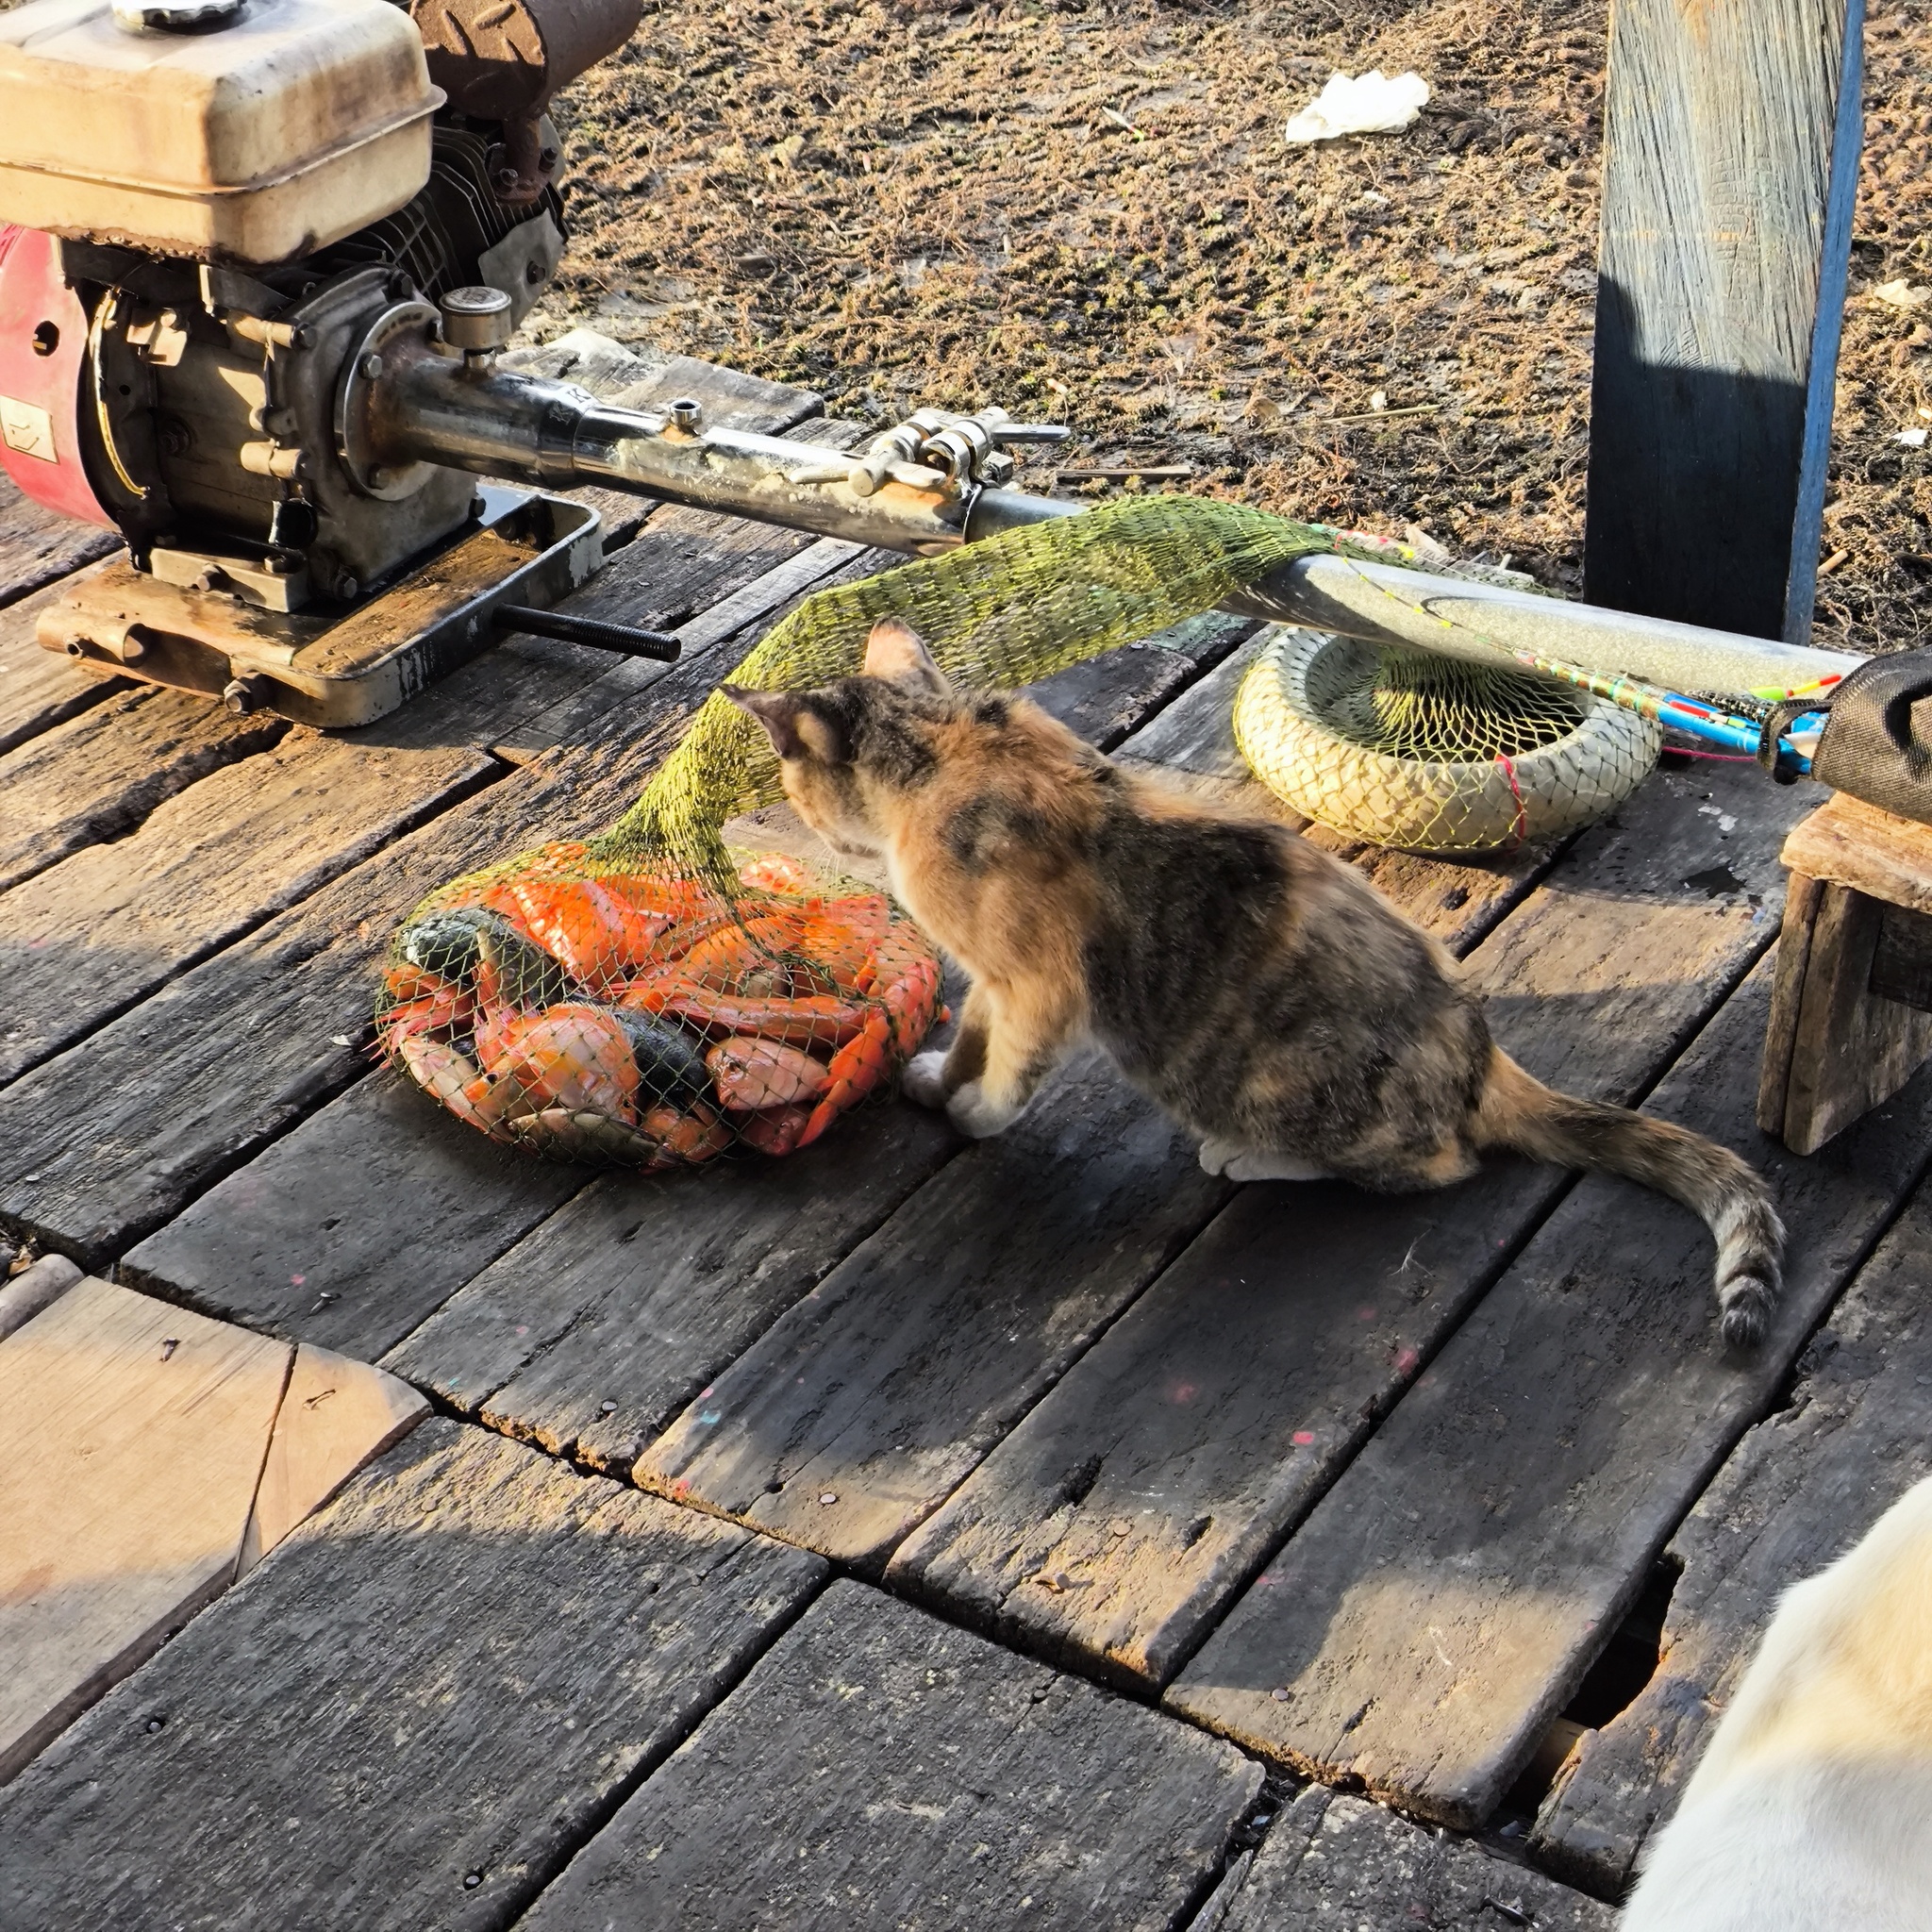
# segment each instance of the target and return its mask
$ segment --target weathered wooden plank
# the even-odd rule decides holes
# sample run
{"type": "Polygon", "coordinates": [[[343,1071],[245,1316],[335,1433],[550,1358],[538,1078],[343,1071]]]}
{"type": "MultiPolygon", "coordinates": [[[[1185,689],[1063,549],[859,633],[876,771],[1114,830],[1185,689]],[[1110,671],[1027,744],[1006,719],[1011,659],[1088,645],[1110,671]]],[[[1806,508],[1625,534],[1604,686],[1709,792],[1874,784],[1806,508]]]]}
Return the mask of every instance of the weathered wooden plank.
{"type": "Polygon", "coordinates": [[[1332,1925],[1378,1932],[1402,1932],[1418,1925],[1447,1932],[1500,1932],[1507,1926],[1535,1926],[1541,1932],[1615,1932],[1616,1910],[1470,1842],[1422,1827],[1374,1805],[1310,1784],[1287,1807],[1257,1852],[1241,1859],[1194,1922],[1200,1932],[1301,1932],[1301,1928],[1332,1925]]]}
{"type": "Polygon", "coordinates": [[[5,1031],[0,1037],[0,1080],[44,1059],[278,909],[299,899],[502,768],[466,744],[418,746],[399,732],[382,746],[297,731],[260,753],[222,768],[156,808],[131,836],[111,845],[88,847],[0,897],[0,970],[9,989],[5,1031]]]}
{"type": "MultiPolygon", "coordinates": [[[[388,1078],[332,1101],[125,1256],[125,1271],[158,1292],[364,1357],[378,1357],[591,1177],[584,1169],[538,1163],[520,1152],[496,1147],[443,1115],[419,1094],[388,1078]],[[434,1236],[418,1212],[414,1163],[422,1162],[421,1189],[438,1204],[441,1228],[434,1236]],[[374,1190],[366,1176],[380,1172],[385,1185],[374,1190]]],[[[338,954],[321,978],[340,987],[344,963],[357,958],[365,974],[398,921],[429,885],[486,859],[547,838],[580,836],[607,823],[627,805],[726,668],[754,641],[757,625],[688,656],[641,708],[616,703],[602,715],[600,740],[572,747],[529,775],[542,791],[510,791],[490,817],[493,844],[464,828],[465,858],[427,878],[411,863],[407,896],[390,881],[354,922],[358,949],[337,936],[338,954]]],[[[275,1111],[286,1105],[266,1082],[253,1090],[275,1111]]],[[[854,573],[872,567],[874,553],[862,553],[844,567],[854,573]]],[[[355,996],[369,1000],[373,974],[352,984],[355,996]]],[[[58,1238],[71,1246],[82,1230],[66,1223],[58,1238]]],[[[34,1225],[57,1225],[42,1211],[34,1225]]]]}
{"type": "Polygon", "coordinates": [[[1813,923],[1790,1053],[1781,1137],[1795,1153],[1808,1154],[1904,1084],[1932,1052],[1932,1016],[1874,993],[1870,988],[1885,908],[1848,887],[1829,882],[1823,887],[1813,923]]]}
{"type": "Polygon", "coordinates": [[[1116,1932],[1174,1925],[1216,1865],[1229,1834],[1259,1789],[1259,1769],[1197,1733],[947,1626],[854,1582],[837,1583],[545,1891],[526,1924],[536,1932],[655,1924],[699,1932],[755,1925],[956,1928],[979,1932],[1044,1925],[1104,1925],[1116,1932]]]}
{"type": "Polygon", "coordinates": [[[89,563],[108,556],[122,545],[118,532],[65,517],[25,497],[8,476],[0,473],[0,606],[11,605],[89,563]]]}
{"type": "Polygon", "coordinates": [[[1768,1173],[1791,1235],[1784,1296],[1763,1348],[1729,1357],[1714,1345],[1708,1236],[1686,1214],[1606,1179],[1586,1179],[1543,1226],[1168,1691],[1175,1708],[1328,1779],[1352,1775],[1418,1814],[1463,1826],[1480,1822],[1499,1801],[1641,1588],[1656,1553],[1738,1436],[1769,1407],[1805,1338],[1879,1234],[1932,1149],[1932,1075],[1804,1161],[1754,1130],[1756,1055],[1772,990],[1765,960],[1655,1093],[1650,1109],[1740,1149],[1768,1173]]]}
{"type": "Polygon", "coordinates": [[[222,1927],[497,1928],[508,1924],[632,1785],[671,1751],[814,1591],[824,1572],[817,1560],[602,1481],[482,1431],[432,1420],[367,1471],[0,1794],[0,1924],[222,1927]]]}
{"type": "Polygon", "coordinates": [[[161,803],[222,766],[270,748],[290,729],[285,721],[267,715],[238,719],[196,695],[147,689],[117,690],[92,708],[0,757],[0,892],[90,844],[125,837],[161,803]]]}
{"type": "Polygon", "coordinates": [[[362,1466],[391,1446],[426,1416],[429,1405],[412,1388],[381,1369],[306,1343],[298,1346],[269,1443],[238,1560],[238,1575],[251,1568],[325,1503],[362,1466]]]}
{"type": "MultiPolygon", "coordinates": [[[[700,1388],[874,1228],[960,1144],[940,1119],[912,1108],[881,1108],[857,1118],[828,1151],[794,1158],[775,1169],[749,1162],[698,1180],[615,1177],[590,1187],[462,1291],[386,1359],[457,1407],[508,1431],[615,1472],[627,1469],[700,1388]]],[[[1035,688],[1035,695],[1075,728],[1101,739],[1130,724],[1236,642],[1247,625],[1217,617],[1177,627],[1143,650],[1118,652],[1035,688]]],[[[737,838],[767,845],[767,824],[741,823],[737,838]]],[[[800,826],[799,851],[823,858],[823,846],[800,826]]]]}
{"type": "Polygon", "coordinates": [[[290,1367],[289,1348],[94,1279],[85,1279],[0,1345],[0,1783],[7,1781],[82,1709],[150,1654],[232,1578],[290,1367]]]}
{"type": "Polygon", "coordinates": [[[1611,14],[1585,564],[1586,593],[1593,603],[1802,643],[1809,634],[1859,148],[1862,0],[1620,0],[1611,14]]]}
{"type": "Polygon", "coordinates": [[[1790,1068],[1815,921],[1823,890],[1819,881],[1795,873],[1790,878],[1777,942],[1774,984],[1761,1059],[1757,1124],[1766,1133],[1782,1136],[1790,1068]]]}
{"type": "Polygon", "coordinates": [[[1870,991],[1923,1012],[1932,1011],[1932,915],[1894,906],[1882,908],[1879,935],[1869,976],[1870,991]]]}
{"type": "Polygon", "coordinates": [[[130,688],[125,679],[95,679],[77,671],[70,660],[43,650],[34,636],[39,613],[58,592],[51,588],[0,611],[0,753],[8,752],[43,730],[105,700],[108,694],[130,688]]]}
{"type": "Polygon", "coordinates": [[[827,1142],[780,1162],[731,1161],[702,1176],[610,1176],[592,1183],[468,1284],[384,1358],[387,1366],[491,1425],[621,1475],[700,1390],[958,1150],[960,1141],[941,1116],[887,1103],[863,1110],[827,1142]]]}
{"type": "Polygon", "coordinates": [[[588,1182],[588,1172],[499,1145],[446,1117],[402,1078],[387,1073],[358,1082],[127,1253],[120,1276],[147,1290],[260,1329],[366,1357],[388,1350],[443,1299],[588,1182]]]}
{"type": "Polygon", "coordinates": [[[1030,688],[1030,695],[1097,747],[1109,752],[1164,710],[1191,685],[1227,658],[1259,628],[1254,622],[1213,611],[1177,625],[1147,641],[1078,663],[1030,688]]]}
{"type": "Polygon", "coordinates": [[[961,1154],[722,1374],[634,1467],[640,1485],[751,1523],[858,1567],[874,1571],[1230,1195],[1231,1184],[1201,1173],[1191,1141],[1096,1058],[1065,1071],[1015,1127],[961,1154]]]}
{"type": "MultiPolygon", "coordinates": [[[[891,1579],[1028,1647],[1130,1683],[1161,1685],[1335,1474],[1568,1184],[1557,1172],[1502,1160],[1453,1191],[1390,1198],[1330,1183],[1249,1187],[893,1559],[891,1579]]],[[[1499,1040],[1533,1072],[1592,1097],[1632,1101],[1643,1092],[1762,946],[1767,923],[1751,898],[1776,905],[1780,824],[1699,810],[1710,783],[1741,804],[1752,779],[1664,773],[1590,834],[1469,958],[1499,1040]],[[1713,899],[1700,882],[1720,859],[1737,890],[1713,899]]]]}
{"type": "Polygon", "coordinates": [[[1843,885],[1889,904],[1932,914],[1932,828],[1900,818],[1842,792],[1833,794],[1795,828],[1783,852],[1786,867],[1810,877],[1843,885]]]}
{"type": "Polygon", "coordinates": [[[1748,1433],[1671,1540],[1665,1557],[1681,1570],[1665,1620],[1658,1670],[1631,1704],[1600,1730],[1586,1732],[1543,1807],[1528,1848],[1541,1864],[1607,1896],[1621,1893],[1650,1834],[1671,1814],[1784,1591],[1854,1546],[1899,1496],[1932,1471],[1932,1324],[1923,1289],[1932,1267],[1932,1196],[1922,1187],[1807,1351],[1788,1403],[1748,1433]]]}

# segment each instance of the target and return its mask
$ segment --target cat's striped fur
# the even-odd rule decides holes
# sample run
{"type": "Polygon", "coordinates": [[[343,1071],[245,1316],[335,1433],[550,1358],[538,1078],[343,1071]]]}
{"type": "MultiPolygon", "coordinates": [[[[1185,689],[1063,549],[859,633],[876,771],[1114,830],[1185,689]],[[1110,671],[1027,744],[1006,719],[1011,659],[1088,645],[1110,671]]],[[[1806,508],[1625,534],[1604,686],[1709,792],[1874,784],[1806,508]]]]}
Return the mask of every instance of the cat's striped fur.
{"type": "Polygon", "coordinates": [[[1133,1081],[1202,1138],[1203,1165],[1237,1179],[1341,1177],[1378,1191],[1429,1188],[1466,1178],[1490,1148],[1627,1175],[1686,1203],[1708,1224],[1718,1243],[1717,1288],[1726,1339],[1742,1345],[1759,1340],[1778,1291],[1783,1229],[1762,1179],[1736,1156],[1695,1134],[1626,1109],[1565,1096],[1542,1086],[1492,1044],[1476,997],[1440,945],[1391,908],[1358,873],[1274,824],[1219,815],[1111,762],[1028,701],[954,691],[912,632],[889,622],[874,628],[862,675],[804,692],[726,691],[763,722],[780,756],[788,797],[837,852],[885,858],[896,893],[926,932],[971,973],[972,986],[950,1053],[916,1058],[905,1086],[975,1136],[1007,1126],[1076,1041],[1096,1040],[1133,1081]]]}

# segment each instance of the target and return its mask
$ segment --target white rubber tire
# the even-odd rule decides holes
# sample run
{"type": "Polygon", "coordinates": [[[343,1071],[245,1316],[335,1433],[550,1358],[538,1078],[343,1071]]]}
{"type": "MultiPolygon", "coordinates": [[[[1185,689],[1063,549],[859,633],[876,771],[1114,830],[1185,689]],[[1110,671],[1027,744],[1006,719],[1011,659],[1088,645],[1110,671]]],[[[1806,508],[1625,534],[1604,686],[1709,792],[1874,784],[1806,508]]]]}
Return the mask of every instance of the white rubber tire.
{"type": "Polygon", "coordinates": [[[1550,743],[1514,758],[1473,762],[1415,761],[1369,749],[1340,735],[1324,719],[1324,697],[1367,675],[1369,646],[1324,633],[1283,630],[1265,644],[1238,689],[1233,720],[1236,741],[1257,777],[1295,810],[1334,830],[1381,845],[1424,852],[1464,853],[1507,849],[1578,828],[1604,816],[1629,795],[1655,766],[1662,732],[1653,721],[1580,691],[1574,693],[1580,714],[1576,729],[1550,743]]]}

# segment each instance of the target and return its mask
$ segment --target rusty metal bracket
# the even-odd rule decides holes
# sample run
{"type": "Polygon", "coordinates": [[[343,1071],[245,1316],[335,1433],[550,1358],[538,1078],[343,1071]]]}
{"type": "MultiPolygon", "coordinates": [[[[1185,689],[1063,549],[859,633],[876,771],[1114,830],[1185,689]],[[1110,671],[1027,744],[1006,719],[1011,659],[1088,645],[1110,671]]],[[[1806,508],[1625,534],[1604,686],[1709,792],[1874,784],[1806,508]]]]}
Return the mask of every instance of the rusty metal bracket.
{"type": "Polygon", "coordinates": [[[547,609],[581,585],[603,562],[601,520],[592,509],[555,496],[485,485],[475,518],[387,590],[335,616],[314,604],[294,612],[271,611],[213,590],[162,582],[118,558],[86,572],[38,619],[38,641],[100,675],[121,675],[137,661],[142,679],[221,697],[238,713],[267,709],[310,726],[344,728],[367,724],[395,709],[422,689],[500,641],[504,608],[547,609]]]}

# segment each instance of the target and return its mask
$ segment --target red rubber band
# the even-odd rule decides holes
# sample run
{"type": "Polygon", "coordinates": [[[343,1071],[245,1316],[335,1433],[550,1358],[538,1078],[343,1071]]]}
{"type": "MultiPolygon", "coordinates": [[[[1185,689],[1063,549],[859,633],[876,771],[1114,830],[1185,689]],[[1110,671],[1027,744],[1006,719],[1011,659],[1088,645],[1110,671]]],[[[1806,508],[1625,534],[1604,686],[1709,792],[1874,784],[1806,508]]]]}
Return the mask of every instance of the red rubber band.
{"type": "Polygon", "coordinates": [[[1516,812],[1511,833],[1503,849],[1507,851],[1513,851],[1519,848],[1526,837],[1527,827],[1527,807],[1510,758],[1507,756],[1498,754],[1495,760],[1504,773],[1515,801],[1516,812]]]}

